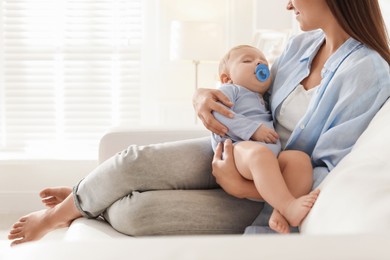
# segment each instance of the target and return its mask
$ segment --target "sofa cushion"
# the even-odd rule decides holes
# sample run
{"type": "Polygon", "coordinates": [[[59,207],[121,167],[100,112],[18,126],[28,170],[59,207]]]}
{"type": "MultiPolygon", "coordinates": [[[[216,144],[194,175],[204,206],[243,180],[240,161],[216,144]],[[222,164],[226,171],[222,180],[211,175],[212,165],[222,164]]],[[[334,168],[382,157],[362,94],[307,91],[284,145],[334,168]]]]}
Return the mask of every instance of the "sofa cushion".
{"type": "Polygon", "coordinates": [[[388,233],[390,230],[390,102],[387,102],[376,115],[366,130],[359,139],[352,150],[327,177],[320,186],[321,192],[319,198],[309,214],[302,224],[301,229],[301,233],[311,234],[372,233],[388,233]]]}
{"type": "Polygon", "coordinates": [[[11,249],[5,250],[3,260],[30,260],[53,259],[57,260],[84,259],[102,260],[109,259],[157,259],[161,260],[184,259],[189,259],[213,260],[217,259],[232,260],[238,259],[242,260],[257,259],[278,260],[282,259],[297,260],[322,260],[369,259],[382,260],[389,259],[390,255],[388,248],[389,235],[368,235],[306,236],[292,235],[288,236],[270,235],[247,236],[235,235],[193,236],[149,237],[128,240],[107,238],[102,240],[62,241],[43,241],[28,243],[11,249]]]}
{"type": "Polygon", "coordinates": [[[113,229],[109,224],[100,218],[95,219],[79,218],[74,220],[69,228],[66,233],[64,239],[66,241],[76,241],[85,240],[89,241],[94,240],[101,240],[114,238],[129,239],[133,239],[133,237],[122,234],[113,229]]]}

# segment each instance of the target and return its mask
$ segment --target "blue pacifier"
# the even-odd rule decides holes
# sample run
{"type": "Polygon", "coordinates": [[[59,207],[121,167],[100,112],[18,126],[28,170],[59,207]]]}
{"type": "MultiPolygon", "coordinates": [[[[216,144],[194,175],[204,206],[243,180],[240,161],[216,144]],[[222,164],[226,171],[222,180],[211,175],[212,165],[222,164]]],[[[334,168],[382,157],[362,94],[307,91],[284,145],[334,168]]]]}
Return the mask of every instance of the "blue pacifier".
{"type": "Polygon", "coordinates": [[[255,72],[256,76],[259,81],[264,82],[270,77],[270,72],[267,65],[263,64],[259,64],[256,68],[255,72]]]}

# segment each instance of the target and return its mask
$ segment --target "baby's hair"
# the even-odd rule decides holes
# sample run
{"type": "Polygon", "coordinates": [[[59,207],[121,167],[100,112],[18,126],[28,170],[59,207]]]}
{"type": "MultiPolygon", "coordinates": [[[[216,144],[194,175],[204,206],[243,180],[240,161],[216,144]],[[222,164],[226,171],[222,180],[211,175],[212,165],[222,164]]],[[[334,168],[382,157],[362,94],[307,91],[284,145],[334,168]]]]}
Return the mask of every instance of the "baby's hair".
{"type": "Polygon", "coordinates": [[[219,64],[219,75],[221,75],[228,72],[228,63],[232,52],[236,50],[238,50],[244,48],[252,48],[257,49],[256,47],[249,45],[239,45],[232,48],[224,55],[219,64]]]}

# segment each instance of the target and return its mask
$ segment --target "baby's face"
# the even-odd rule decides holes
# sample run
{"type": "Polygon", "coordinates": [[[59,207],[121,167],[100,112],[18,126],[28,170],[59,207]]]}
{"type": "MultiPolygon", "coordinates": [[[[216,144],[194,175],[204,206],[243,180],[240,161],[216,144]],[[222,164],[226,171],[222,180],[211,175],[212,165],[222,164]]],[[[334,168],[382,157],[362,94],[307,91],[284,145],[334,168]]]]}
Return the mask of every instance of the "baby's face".
{"type": "Polygon", "coordinates": [[[230,78],[233,83],[259,93],[263,94],[268,90],[271,80],[271,76],[264,82],[259,81],[256,76],[255,72],[258,64],[264,64],[268,66],[268,63],[263,53],[256,48],[248,47],[244,47],[233,51],[230,56],[228,63],[228,69],[230,78]]]}

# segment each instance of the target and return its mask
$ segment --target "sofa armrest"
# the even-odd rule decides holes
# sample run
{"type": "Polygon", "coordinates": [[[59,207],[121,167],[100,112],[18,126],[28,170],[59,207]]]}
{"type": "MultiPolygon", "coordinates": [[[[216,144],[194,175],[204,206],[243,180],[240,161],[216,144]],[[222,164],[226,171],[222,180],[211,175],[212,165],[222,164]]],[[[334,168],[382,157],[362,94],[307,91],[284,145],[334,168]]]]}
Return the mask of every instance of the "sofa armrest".
{"type": "Polygon", "coordinates": [[[112,128],[101,138],[99,146],[99,155],[98,159],[100,163],[111,157],[117,153],[125,149],[130,145],[134,144],[139,145],[144,145],[171,141],[175,141],[209,136],[210,132],[207,130],[202,128],[180,129],[140,129],[118,128],[112,128]]]}
{"type": "Polygon", "coordinates": [[[367,128],[357,141],[352,150],[329,174],[319,187],[321,192],[314,206],[302,224],[300,233],[313,235],[320,234],[359,234],[381,233],[388,234],[390,231],[390,173],[390,134],[390,101],[387,101],[373,119],[367,128]]]}

